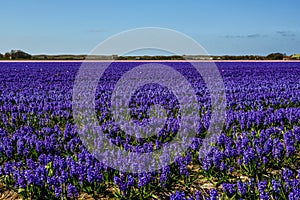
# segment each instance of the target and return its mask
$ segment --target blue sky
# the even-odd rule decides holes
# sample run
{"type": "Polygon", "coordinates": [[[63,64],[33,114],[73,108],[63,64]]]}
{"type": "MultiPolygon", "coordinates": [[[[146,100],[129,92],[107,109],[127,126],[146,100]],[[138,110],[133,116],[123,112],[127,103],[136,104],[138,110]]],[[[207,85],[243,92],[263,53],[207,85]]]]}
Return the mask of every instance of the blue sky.
{"type": "Polygon", "coordinates": [[[13,49],[20,49],[33,54],[45,53],[50,54],[60,54],[64,53],[77,54],[84,54],[89,52],[100,42],[117,33],[131,29],[145,27],[159,27],[173,29],[188,35],[198,42],[212,55],[235,54],[254,54],[265,55],[272,52],[280,52],[289,54],[300,53],[300,26],[299,22],[300,16],[300,1],[296,0],[279,1],[275,0],[254,0],[250,1],[234,0],[214,0],[160,1],[156,0],[148,1],[120,1],[113,0],[109,1],[91,0],[82,1],[76,0],[67,0],[37,1],[33,0],[21,1],[13,0],[11,1],[1,1],[0,14],[1,21],[0,38],[0,52],[4,53],[13,49]]]}

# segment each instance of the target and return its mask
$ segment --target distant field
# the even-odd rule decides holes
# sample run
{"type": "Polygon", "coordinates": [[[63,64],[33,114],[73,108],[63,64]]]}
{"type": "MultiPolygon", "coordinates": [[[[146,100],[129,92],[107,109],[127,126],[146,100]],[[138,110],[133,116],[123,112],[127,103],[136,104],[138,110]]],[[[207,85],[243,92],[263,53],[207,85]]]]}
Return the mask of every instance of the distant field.
{"type": "Polygon", "coordinates": [[[19,63],[29,62],[27,63],[36,62],[63,62],[75,63],[90,62],[135,62],[175,62],[173,63],[180,62],[191,62],[195,63],[200,62],[217,62],[215,63],[224,62],[234,62],[232,63],[241,62],[253,62],[257,63],[262,62],[266,63],[271,62],[276,62],[289,63],[296,62],[294,63],[300,62],[300,60],[0,60],[0,62],[11,62],[16,63],[21,62],[19,63]]]}

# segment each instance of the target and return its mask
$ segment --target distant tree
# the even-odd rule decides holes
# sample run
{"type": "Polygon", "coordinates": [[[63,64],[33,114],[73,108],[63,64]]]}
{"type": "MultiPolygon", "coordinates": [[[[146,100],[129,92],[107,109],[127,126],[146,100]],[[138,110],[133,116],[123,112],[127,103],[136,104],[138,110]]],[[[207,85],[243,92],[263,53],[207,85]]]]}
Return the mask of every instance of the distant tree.
{"type": "Polygon", "coordinates": [[[4,58],[6,59],[10,59],[11,58],[11,54],[7,52],[6,54],[5,52],[4,58]]]}
{"type": "Polygon", "coordinates": [[[32,56],[29,54],[23,51],[19,50],[11,50],[11,52],[9,52],[5,53],[4,57],[7,59],[31,59],[32,56]]]}
{"type": "Polygon", "coordinates": [[[0,58],[1,60],[4,56],[4,55],[0,53],[0,58]]]}
{"type": "Polygon", "coordinates": [[[29,54],[23,51],[19,50],[12,50],[10,54],[11,54],[12,59],[30,59],[32,56],[29,54]]]}
{"type": "Polygon", "coordinates": [[[280,53],[272,53],[268,55],[267,54],[266,59],[271,60],[283,60],[284,54],[280,53]]]}

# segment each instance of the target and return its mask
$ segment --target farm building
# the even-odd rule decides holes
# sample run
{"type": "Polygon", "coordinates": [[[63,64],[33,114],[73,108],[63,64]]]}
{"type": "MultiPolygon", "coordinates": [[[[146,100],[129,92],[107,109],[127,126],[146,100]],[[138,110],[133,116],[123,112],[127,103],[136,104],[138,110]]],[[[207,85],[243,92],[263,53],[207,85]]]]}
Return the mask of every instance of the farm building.
{"type": "Polygon", "coordinates": [[[300,57],[300,54],[295,54],[290,58],[294,59],[298,59],[299,61],[300,57]]]}

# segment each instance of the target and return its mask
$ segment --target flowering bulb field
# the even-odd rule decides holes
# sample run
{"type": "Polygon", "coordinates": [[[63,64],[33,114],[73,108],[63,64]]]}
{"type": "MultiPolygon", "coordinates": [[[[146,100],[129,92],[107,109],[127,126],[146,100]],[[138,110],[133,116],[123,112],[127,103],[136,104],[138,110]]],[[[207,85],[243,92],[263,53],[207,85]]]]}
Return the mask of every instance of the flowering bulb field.
{"type": "MultiPolygon", "coordinates": [[[[25,199],[76,199],[80,198],[109,199],[234,199],[300,199],[300,62],[224,62],[216,63],[224,82],[226,97],[226,118],[218,137],[204,157],[200,156],[199,150],[210,126],[211,107],[210,92],[199,74],[189,63],[173,62],[161,63],[173,68],[185,77],[193,87],[199,104],[199,121],[195,137],[189,148],[176,156],[175,162],[155,171],[136,173],[125,172],[111,167],[106,162],[96,159],[83,143],[78,133],[78,128],[73,116],[72,94],[75,79],[81,63],[8,63],[2,62],[0,66],[0,183],[5,189],[0,190],[3,194],[7,190],[16,192],[25,199]]],[[[124,73],[141,64],[137,62],[114,62],[99,81],[95,96],[95,111],[106,138],[122,150],[139,153],[156,151],[172,140],[178,132],[181,106],[175,95],[166,88],[156,84],[148,84],[134,92],[129,104],[131,110],[130,117],[137,122],[144,123],[151,118],[150,106],[159,105],[166,111],[161,115],[166,117],[165,125],[157,133],[146,138],[136,137],[123,130],[115,123],[110,110],[110,100],[115,85],[124,73]]],[[[101,141],[94,140],[95,146],[101,145],[101,141]]],[[[168,158],[163,157],[160,162],[167,162],[168,158]]]]}

